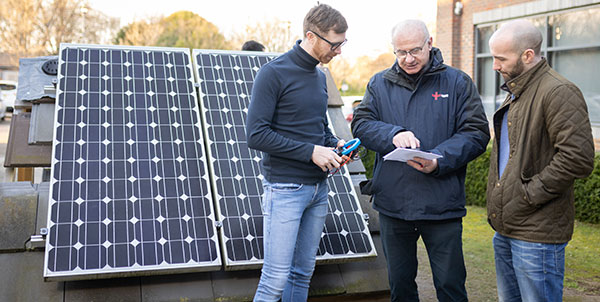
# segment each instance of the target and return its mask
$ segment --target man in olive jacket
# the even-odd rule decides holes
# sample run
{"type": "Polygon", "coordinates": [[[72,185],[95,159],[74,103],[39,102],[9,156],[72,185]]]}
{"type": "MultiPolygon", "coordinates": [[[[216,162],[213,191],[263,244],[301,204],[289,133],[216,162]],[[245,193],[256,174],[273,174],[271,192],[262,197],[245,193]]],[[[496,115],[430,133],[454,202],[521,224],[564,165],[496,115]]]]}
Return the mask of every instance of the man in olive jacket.
{"type": "Polygon", "coordinates": [[[493,241],[495,257],[499,301],[561,301],[564,275],[564,250],[573,233],[574,217],[574,203],[573,186],[575,178],[584,178],[593,171],[594,150],[593,141],[586,103],[580,90],[572,83],[554,71],[540,55],[542,35],[533,24],[524,20],[515,20],[504,25],[488,40],[493,58],[493,68],[502,75],[505,81],[501,88],[509,94],[493,117],[495,136],[491,155],[487,191],[488,222],[496,232],[493,241]]]}

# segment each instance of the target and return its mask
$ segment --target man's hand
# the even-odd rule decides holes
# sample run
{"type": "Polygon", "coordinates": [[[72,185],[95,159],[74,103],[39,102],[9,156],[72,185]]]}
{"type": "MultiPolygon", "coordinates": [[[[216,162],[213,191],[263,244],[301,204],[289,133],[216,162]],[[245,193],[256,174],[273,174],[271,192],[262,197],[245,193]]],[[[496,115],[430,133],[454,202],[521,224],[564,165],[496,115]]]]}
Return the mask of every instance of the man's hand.
{"type": "Polygon", "coordinates": [[[420,148],[420,142],[414,135],[411,131],[402,131],[404,132],[400,132],[393,137],[393,144],[398,148],[410,148],[414,149],[416,148],[420,148]]]}
{"type": "MultiPolygon", "coordinates": [[[[342,148],[346,143],[346,141],[342,139],[339,139],[337,144],[336,148],[342,148]]],[[[341,157],[341,161],[344,162],[349,161],[347,160],[354,161],[346,155],[344,155],[341,157]]]]}
{"type": "Polygon", "coordinates": [[[437,159],[429,160],[418,157],[415,157],[411,160],[407,161],[407,164],[415,169],[419,171],[427,174],[433,172],[437,167],[437,159]]]}
{"type": "MultiPolygon", "coordinates": [[[[340,163],[343,159],[335,153],[330,147],[326,147],[317,145],[315,145],[311,158],[311,160],[325,172],[335,169],[340,167],[340,163]]],[[[338,146],[340,144],[338,141],[338,146]]]]}

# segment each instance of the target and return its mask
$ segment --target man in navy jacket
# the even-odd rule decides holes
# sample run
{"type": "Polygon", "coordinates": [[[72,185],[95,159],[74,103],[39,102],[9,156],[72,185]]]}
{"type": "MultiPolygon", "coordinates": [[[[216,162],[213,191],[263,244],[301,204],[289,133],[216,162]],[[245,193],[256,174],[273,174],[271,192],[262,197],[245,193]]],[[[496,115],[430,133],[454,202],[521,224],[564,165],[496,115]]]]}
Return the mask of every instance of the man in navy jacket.
{"type": "Polygon", "coordinates": [[[464,183],[467,163],[483,153],[489,140],[489,128],[481,101],[474,84],[467,74],[444,64],[440,50],[432,46],[432,40],[424,23],[417,20],[407,20],[396,25],[392,31],[392,43],[397,59],[394,65],[372,77],[362,102],[355,110],[352,125],[353,135],[360,138],[364,146],[377,152],[371,189],[374,200],[374,208],[379,212],[383,247],[387,262],[392,301],[418,301],[418,293],[415,279],[417,272],[416,242],[420,236],[423,240],[429,255],[438,301],[468,301],[465,286],[466,273],[462,251],[462,217],[466,215],[464,183]],[[416,148],[442,155],[441,159],[427,160],[418,157],[408,162],[384,161],[382,157],[398,147],[416,148]]]}
{"type": "Polygon", "coordinates": [[[328,197],[327,170],[338,168],[342,159],[333,151],[334,147],[343,145],[345,141],[336,139],[329,129],[326,114],[328,99],[325,74],[316,66],[320,63],[328,63],[332,58],[341,53],[341,48],[346,41],[345,36],[347,24],[343,16],[336,10],[325,4],[320,4],[310,10],[304,20],[304,38],[289,51],[262,67],[254,82],[247,120],[248,147],[264,152],[261,168],[264,191],[262,202],[264,218],[264,261],[260,281],[253,301],[306,301],[310,279],[314,270],[315,259],[324,225],[328,207],[328,197]]]}

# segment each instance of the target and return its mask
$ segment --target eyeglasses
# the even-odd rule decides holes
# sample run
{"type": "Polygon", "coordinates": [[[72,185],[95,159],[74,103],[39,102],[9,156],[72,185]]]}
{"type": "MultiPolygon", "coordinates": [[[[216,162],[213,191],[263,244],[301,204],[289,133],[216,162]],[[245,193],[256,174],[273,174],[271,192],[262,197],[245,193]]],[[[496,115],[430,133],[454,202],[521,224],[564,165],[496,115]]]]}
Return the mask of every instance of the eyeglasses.
{"type": "Polygon", "coordinates": [[[324,41],[328,43],[331,47],[331,51],[335,51],[339,48],[346,44],[347,40],[348,39],[344,39],[344,41],[338,42],[333,43],[321,36],[317,33],[313,31],[311,31],[311,32],[324,41]]]}
{"type": "Polygon", "coordinates": [[[422,47],[417,47],[412,49],[408,51],[402,50],[395,50],[394,53],[399,59],[403,59],[409,54],[413,57],[415,57],[421,55],[423,51],[423,46],[424,48],[429,39],[429,37],[427,37],[424,42],[422,47]]]}

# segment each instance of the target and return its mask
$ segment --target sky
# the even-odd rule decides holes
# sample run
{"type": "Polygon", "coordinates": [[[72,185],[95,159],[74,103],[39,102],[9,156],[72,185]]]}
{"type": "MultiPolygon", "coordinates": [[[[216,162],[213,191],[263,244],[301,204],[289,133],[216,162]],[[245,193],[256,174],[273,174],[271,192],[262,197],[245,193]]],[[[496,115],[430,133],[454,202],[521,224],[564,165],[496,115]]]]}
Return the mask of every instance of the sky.
{"type": "MultiPolygon", "coordinates": [[[[292,33],[301,36],[303,18],[310,8],[316,4],[316,0],[297,0],[293,1],[279,0],[200,0],[196,1],[174,0],[89,0],[89,6],[110,16],[120,18],[121,26],[125,26],[131,22],[153,16],[167,16],[176,11],[185,10],[194,12],[217,26],[226,37],[230,37],[233,32],[242,30],[247,25],[252,25],[265,20],[271,20],[276,18],[285,22],[290,21],[292,33]]],[[[391,29],[398,22],[405,19],[420,19],[432,27],[434,26],[437,11],[436,0],[399,1],[381,0],[322,0],[321,3],[326,3],[340,11],[346,18],[349,28],[346,34],[348,42],[342,51],[342,57],[352,59],[365,55],[373,57],[387,51],[391,51],[391,29]]]]}

